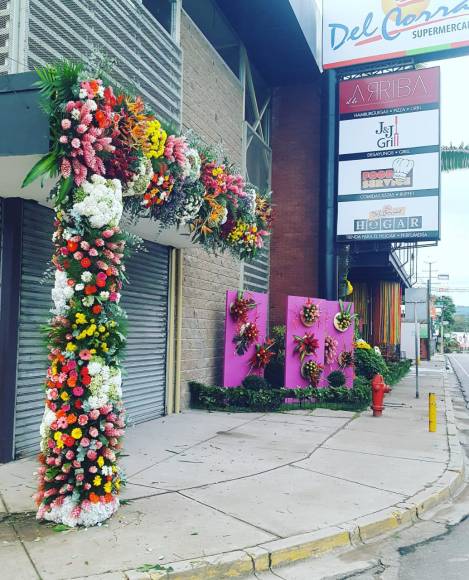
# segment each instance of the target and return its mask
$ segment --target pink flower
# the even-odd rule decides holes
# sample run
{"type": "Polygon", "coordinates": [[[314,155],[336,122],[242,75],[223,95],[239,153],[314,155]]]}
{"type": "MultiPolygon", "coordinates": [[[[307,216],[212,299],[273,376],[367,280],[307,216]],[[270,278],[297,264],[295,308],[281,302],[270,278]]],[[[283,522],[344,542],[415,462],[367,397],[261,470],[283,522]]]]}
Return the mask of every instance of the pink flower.
{"type": "Polygon", "coordinates": [[[84,349],[79,352],[79,357],[83,360],[90,360],[92,357],[92,355],[89,349],[84,349]]]}
{"type": "Polygon", "coordinates": [[[72,168],[69,160],[65,158],[63,158],[61,164],[61,169],[60,169],[62,177],[67,178],[71,175],[71,170],[72,168]]]}
{"type": "Polygon", "coordinates": [[[57,424],[60,429],[66,429],[68,425],[67,420],[65,417],[61,417],[57,420],[57,424]]]}
{"type": "Polygon", "coordinates": [[[51,389],[49,389],[47,393],[47,398],[50,400],[56,400],[58,397],[58,390],[55,388],[51,389]]]}
{"type": "Polygon", "coordinates": [[[90,411],[89,415],[92,420],[96,420],[99,418],[100,414],[99,410],[98,409],[94,409],[90,411]]]}
{"type": "Polygon", "coordinates": [[[101,441],[97,440],[95,443],[96,449],[98,449],[98,450],[102,448],[103,444],[101,441]]]}
{"type": "Polygon", "coordinates": [[[44,498],[51,497],[57,494],[58,490],[55,488],[50,488],[44,492],[44,498]]]}
{"type": "Polygon", "coordinates": [[[70,129],[71,125],[71,123],[70,119],[67,118],[63,118],[61,122],[62,129],[66,130],[70,129]]]}
{"type": "Polygon", "coordinates": [[[79,149],[81,145],[81,143],[79,139],[75,137],[76,138],[73,138],[71,142],[71,146],[76,149],[79,149]]]}
{"type": "Polygon", "coordinates": [[[80,243],[80,246],[83,250],[88,251],[90,248],[90,243],[84,240],[80,243]]]}
{"type": "Polygon", "coordinates": [[[95,240],[95,245],[98,247],[100,247],[104,246],[105,242],[100,238],[99,238],[95,240]]]}
{"type": "Polygon", "coordinates": [[[97,467],[93,465],[89,467],[88,471],[93,474],[97,473],[97,467]]]}
{"type": "Polygon", "coordinates": [[[67,460],[73,460],[75,456],[74,452],[70,449],[66,452],[65,456],[67,460]]]}
{"type": "Polygon", "coordinates": [[[111,292],[109,298],[110,301],[113,302],[118,302],[119,296],[119,294],[115,292],[111,292]]]}
{"type": "Polygon", "coordinates": [[[77,132],[80,134],[84,134],[87,130],[88,128],[86,124],[82,123],[80,123],[77,128],[77,132]]]}
{"type": "Polygon", "coordinates": [[[111,238],[114,234],[114,230],[110,229],[108,229],[102,232],[102,236],[105,238],[111,238]]]}
{"type": "Polygon", "coordinates": [[[74,396],[76,397],[80,397],[83,395],[84,391],[83,387],[79,386],[75,386],[72,391],[74,396]]]}
{"type": "MultiPolygon", "coordinates": [[[[85,483],[83,487],[84,487],[85,490],[87,490],[91,489],[91,484],[87,482],[88,483],[85,483]]],[[[84,503],[85,502],[82,502],[82,508],[84,503]]]]}
{"type": "Polygon", "coordinates": [[[54,413],[57,409],[57,405],[54,403],[50,403],[49,407],[54,413]]]}
{"type": "Polygon", "coordinates": [[[88,438],[84,437],[83,437],[80,442],[80,445],[83,447],[89,447],[90,443],[90,440],[88,438]]]}
{"type": "Polygon", "coordinates": [[[77,473],[75,477],[77,482],[82,482],[84,479],[84,474],[82,473],[77,473]]]}
{"type": "Polygon", "coordinates": [[[97,457],[97,454],[95,450],[90,449],[89,451],[88,449],[87,455],[88,459],[92,461],[95,461],[97,457]]]}
{"type": "Polygon", "coordinates": [[[85,426],[88,422],[88,416],[85,414],[80,414],[78,418],[78,424],[81,426],[85,426]]]}
{"type": "Polygon", "coordinates": [[[61,137],[60,135],[59,141],[61,144],[65,144],[68,143],[68,137],[66,135],[62,135],[61,137]]]}
{"type": "Polygon", "coordinates": [[[66,105],[66,110],[67,112],[71,112],[75,107],[75,101],[68,101],[66,105]]]}
{"type": "Polygon", "coordinates": [[[73,254],[73,258],[78,261],[82,260],[84,256],[82,252],[78,251],[77,251],[73,254]]]}
{"type": "Polygon", "coordinates": [[[104,271],[108,269],[108,264],[103,261],[99,260],[96,263],[99,269],[104,270],[104,271]]]}
{"type": "Polygon", "coordinates": [[[96,427],[91,427],[89,430],[89,435],[94,438],[98,437],[99,433],[96,427]]]}
{"type": "Polygon", "coordinates": [[[52,457],[47,457],[46,460],[46,464],[50,466],[55,465],[55,459],[52,457]]]}
{"type": "Polygon", "coordinates": [[[89,251],[89,255],[93,257],[94,257],[98,256],[98,252],[95,248],[91,248],[89,251]]]}

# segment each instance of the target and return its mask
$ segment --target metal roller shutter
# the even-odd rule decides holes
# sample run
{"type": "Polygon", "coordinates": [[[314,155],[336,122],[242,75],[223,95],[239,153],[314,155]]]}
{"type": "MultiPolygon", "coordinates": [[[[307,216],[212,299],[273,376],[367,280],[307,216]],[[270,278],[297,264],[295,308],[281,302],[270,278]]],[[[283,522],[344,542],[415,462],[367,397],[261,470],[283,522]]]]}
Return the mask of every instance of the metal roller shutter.
{"type": "Polygon", "coordinates": [[[41,332],[41,326],[47,323],[51,306],[51,295],[52,279],[43,282],[44,273],[50,264],[53,248],[51,239],[53,231],[53,212],[49,209],[31,202],[25,202],[23,212],[21,287],[19,325],[15,425],[15,453],[18,457],[31,454],[38,450],[39,436],[39,426],[42,418],[44,406],[43,400],[44,394],[43,386],[47,367],[47,356],[41,332]]]}
{"type": "Polygon", "coordinates": [[[130,283],[123,288],[122,305],[128,315],[128,338],[123,367],[124,371],[123,394],[129,423],[140,423],[163,415],[165,411],[166,385],[166,361],[168,312],[169,248],[149,242],[145,242],[146,252],[141,252],[135,255],[129,260],[126,273],[130,283]]]}

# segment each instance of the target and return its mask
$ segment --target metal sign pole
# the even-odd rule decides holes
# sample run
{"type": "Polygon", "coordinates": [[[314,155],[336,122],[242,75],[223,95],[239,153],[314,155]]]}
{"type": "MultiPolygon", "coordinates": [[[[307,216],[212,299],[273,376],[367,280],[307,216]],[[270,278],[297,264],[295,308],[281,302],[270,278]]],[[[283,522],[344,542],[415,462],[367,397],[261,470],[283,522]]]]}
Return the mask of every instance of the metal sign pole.
{"type": "Polygon", "coordinates": [[[415,337],[415,357],[416,379],[416,398],[419,399],[419,352],[418,345],[419,337],[417,315],[417,304],[418,303],[414,302],[414,315],[415,337]]]}

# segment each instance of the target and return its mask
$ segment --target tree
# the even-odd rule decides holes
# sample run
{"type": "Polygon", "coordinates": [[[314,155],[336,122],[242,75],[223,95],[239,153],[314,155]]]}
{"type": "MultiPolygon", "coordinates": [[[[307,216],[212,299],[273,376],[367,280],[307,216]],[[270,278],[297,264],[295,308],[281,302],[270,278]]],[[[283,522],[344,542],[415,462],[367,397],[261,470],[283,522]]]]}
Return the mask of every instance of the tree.
{"type": "Polygon", "coordinates": [[[455,322],[456,308],[453,299],[449,296],[440,296],[437,301],[437,305],[442,308],[441,320],[448,322],[448,330],[452,330],[452,328],[455,322]]]}
{"type": "Polygon", "coordinates": [[[441,167],[443,172],[469,168],[469,146],[462,144],[458,147],[450,146],[443,147],[441,153],[441,167]]]}

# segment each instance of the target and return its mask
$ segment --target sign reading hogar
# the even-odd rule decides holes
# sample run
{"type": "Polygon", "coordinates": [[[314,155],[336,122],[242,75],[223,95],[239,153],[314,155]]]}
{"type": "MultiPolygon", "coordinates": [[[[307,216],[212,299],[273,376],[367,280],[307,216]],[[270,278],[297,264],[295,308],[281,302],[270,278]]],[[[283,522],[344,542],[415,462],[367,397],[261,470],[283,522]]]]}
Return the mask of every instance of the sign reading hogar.
{"type": "Polygon", "coordinates": [[[440,183],[440,113],[439,104],[440,84],[439,67],[350,80],[341,82],[339,92],[340,105],[339,130],[338,199],[337,241],[366,240],[410,241],[439,239],[440,183]]]}
{"type": "Polygon", "coordinates": [[[469,45],[469,0],[324,0],[323,5],[323,65],[325,69],[402,57],[416,53],[440,51],[469,45]]]}

